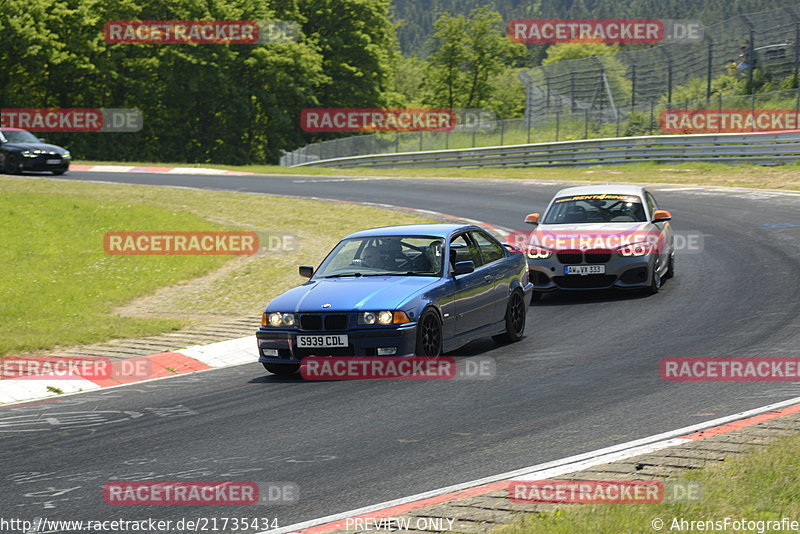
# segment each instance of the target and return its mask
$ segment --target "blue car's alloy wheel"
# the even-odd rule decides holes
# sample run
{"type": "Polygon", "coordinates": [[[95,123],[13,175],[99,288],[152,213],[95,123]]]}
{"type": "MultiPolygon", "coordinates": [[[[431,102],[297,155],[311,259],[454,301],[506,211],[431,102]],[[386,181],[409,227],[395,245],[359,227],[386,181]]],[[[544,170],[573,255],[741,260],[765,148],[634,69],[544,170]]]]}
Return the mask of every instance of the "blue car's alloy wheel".
{"type": "Polygon", "coordinates": [[[437,313],[432,310],[427,310],[422,316],[419,321],[417,329],[417,334],[416,355],[424,357],[437,357],[441,355],[442,347],[442,332],[441,323],[437,313]]]}
{"type": "Polygon", "coordinates": [[[492,337],[497,341],[506,342],[515,342],[522,338],[524,332],[526,319],[526,306],[521,292],[517,290],[512,293],[509,299],[505,316],[506,332],[497,336],[492,337]]]}

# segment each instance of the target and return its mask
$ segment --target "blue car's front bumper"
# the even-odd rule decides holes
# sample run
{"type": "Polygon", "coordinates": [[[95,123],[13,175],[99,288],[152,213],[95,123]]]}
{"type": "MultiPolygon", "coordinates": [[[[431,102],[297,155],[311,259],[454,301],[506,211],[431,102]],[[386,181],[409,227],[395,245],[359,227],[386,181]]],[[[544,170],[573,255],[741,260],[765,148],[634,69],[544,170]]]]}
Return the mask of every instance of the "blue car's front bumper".
{"type": "Polygon", "coordinates": [[[416,322],[388,328],[370,328],[329,331],[307,331],[296,329],[286,329],[262,327],[256,333],[259,350],[259,363],[281,363],[298,362],[305,356],[377,356],[377,348],[395,348],[396,352],[391,356],[413,356],[416,348],[416,322]],[[347,334],[349,346],[340,348],[323,348],[313,349],[296,347],[296,335],[340,335],[347,334]],[[272,351],[278,351],[276,356],[272,351]]]}

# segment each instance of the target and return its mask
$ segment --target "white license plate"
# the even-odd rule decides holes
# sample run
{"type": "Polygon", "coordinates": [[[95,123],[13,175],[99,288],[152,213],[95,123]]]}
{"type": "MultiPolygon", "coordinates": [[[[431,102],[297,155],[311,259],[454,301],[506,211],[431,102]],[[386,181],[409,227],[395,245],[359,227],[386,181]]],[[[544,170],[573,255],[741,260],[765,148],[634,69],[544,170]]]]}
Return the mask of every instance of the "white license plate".
{"type": "Polygon", "coordinates": [[[51,165],[57,165],[61,163],[61,160],[59,159],[48,159],[47,161],[46,159],[46,164],[51,165]]]}
{"type": "Polygon", "coordinates": [[[348,335],[298,335],[296,339],[298,348],[320,348],[343,347],[348,347],[348,335]]]}
{"type": "Polygon", "coordinates": [[[567,266],[564,266],[564,275],[580,275],[582,276],[594,274],[605,274],[605,265],[571,265],[567,266]]]}

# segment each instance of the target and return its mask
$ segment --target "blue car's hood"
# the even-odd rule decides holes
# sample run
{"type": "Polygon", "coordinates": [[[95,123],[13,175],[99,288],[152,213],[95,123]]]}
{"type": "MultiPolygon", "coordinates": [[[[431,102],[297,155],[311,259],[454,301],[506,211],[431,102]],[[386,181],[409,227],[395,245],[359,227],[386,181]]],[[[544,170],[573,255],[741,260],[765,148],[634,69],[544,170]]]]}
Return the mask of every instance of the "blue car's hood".
{"type": "Polygon", "coordinates": [[[295,312],[345,311],[358,310],[393,310],[427,287],[439,282],[439,278],[414,276],[381,276],[379,277],[347,277],[315,280],[290,290],[277,297],[267,306],[267,311],[295,312]],[[323,308],[326,303],[329,307],[323,308]]]}

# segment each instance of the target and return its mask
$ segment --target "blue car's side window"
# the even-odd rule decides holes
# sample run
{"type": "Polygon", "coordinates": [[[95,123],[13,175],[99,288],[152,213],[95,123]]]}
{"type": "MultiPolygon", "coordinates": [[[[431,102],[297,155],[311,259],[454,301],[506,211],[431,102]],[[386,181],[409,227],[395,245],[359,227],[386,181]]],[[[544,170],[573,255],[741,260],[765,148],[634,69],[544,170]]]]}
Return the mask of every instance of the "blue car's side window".
{"type": "Polygon", "coordinates": [[[470,234],[481,254],[483,264],[489,264],[505,257],[505,253],[502,247],[483,232],[478,230],[470,232],[470,234]]]}
{"type": "Polygon", "coordinates": [[[480,254],[477,247],[474,244],[468,237],[466,233],[456,236],[451,240],[450,253],[450,260],[451,266],[455,266],[456,263],[466,261],[473,261],[476,268],[482,264],[480,254]]]}

